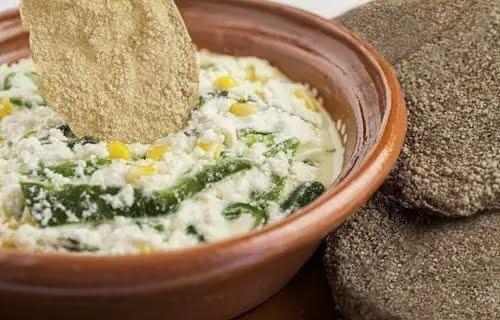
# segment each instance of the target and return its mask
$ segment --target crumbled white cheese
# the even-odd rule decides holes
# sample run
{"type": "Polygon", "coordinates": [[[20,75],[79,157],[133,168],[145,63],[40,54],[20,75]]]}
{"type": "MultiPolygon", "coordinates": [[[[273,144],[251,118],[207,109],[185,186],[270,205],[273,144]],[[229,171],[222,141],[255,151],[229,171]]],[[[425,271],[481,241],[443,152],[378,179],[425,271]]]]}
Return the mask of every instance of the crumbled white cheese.
{"type": "MultiPolygon", "coordinates": [[[[11,66],[0,66],[0,92],[0,101],[4,98],[25,105],[15,105],[12,113],[0,119],[0,194],[0,245],[39,251],[71,251],[104,254],[131,254],[191,247],[203,241],[212,242],[247,233],[256,228],[254,215],[243,214],[230,220],[221,213],[231,204],[252,203],[252,194],[264,193],[272,187],[271,174],[286,178],[284,194],[289,195],[294,188],[306,181],[318,181],[328,185],[339,175],[343,159],[343,148],[338,132],[324,110],[317,112],[308,109],[305,101],[295,94],[298,89],[308,92],[315,98],[315,91],[291,81],[266,61],[256,58],[235,58],[201,51],[199,55],[200,73],[200,106],[193,111],[189,123],[183,131],[158,140],[154,145],[169,145],[168,149],[157,162],[146,157],[151,146],[143,144],[128,145],[134,157],[130,160],[116,160],[99,166],[99,160],[109,157],[106,142],[78,140],[68,133],[61,118],[45,104],[32,77],[27,75],[35,70],[32,60],[23,60],[11,66]],[[95,215],[99,209],[84,193],[80,198],[85,202],[85,209],[79,218],[72,210],[57,202],[54,206],[67,212],[68,225],[37,227],[37,222],[48,223],[52,217],[52,208],[43,189],[36,197],[38,209],[34,215],[27,209],[20,183],[25,180],[43,178],[56,189],[73,184],[86,184],[120,189],[115,195],[102,195],[102,199],[114,209],[132,208],[137,190],[148,196],[168,189],[183,179],[220,160],[220,157],[236,157],[251,160],[255,165],[213,184],[180,204],[176,211],[159,217],[135,218],[116,216],[111,220],[88,224],[82,221],[95,215]],[[249,131],[273,135],[275,144],[294,137],[300,141],[300,147],[293,159],[283,153],[272,156],[265,155],[271,147],[265,140],[249,144],[241,134],[249,131]],[[236,102],[247,102],[256,112],[252,115],[239,117],[229,111],[236,102]],[[237,85],[226,92],[218,91],[214,83],[221,76],[231,76],[237,85]],[[130,172],[139,165],[148,168],[150,173],[130,181],[130,172]],[[5,88],[6,80],[10,75],[10,89],[5,88]],[[70,164],[70,175],[62,168],[70,164]]],[[[275,223],[287,217],[276,201],[267,205],[268,223],[275,223]]]]}

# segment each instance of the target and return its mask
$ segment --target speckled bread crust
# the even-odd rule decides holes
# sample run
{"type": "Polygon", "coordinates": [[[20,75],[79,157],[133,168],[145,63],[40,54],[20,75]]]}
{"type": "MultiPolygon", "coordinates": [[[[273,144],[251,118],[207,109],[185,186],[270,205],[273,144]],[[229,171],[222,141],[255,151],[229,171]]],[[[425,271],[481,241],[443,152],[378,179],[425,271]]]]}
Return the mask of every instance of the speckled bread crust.
{"type": "Polygon", "coordinates": [[[405,92],[409,114],[409,128],[404,150],[396,168],[382,190],[400,201],[407,207],[418,208],[425,212],[447,216],[469,216],[485,210],[498,209],[500,205],[500,103],[498,91],[500,85],[499,2],[494,0],[468,1],[407,1],[395,0],[391,1],[377,1],[345,15],[341,21],[377,46],[395,66],[405,92]]]}
{"type": "Polygon", "coordinates": [[[21,7],[23,23],[31,33],[30,38],[33,56],[37,65],[44,98],[66,121],[77,136],[90,136],[103,140],[121,140],[128,143],[138,142],[151,143],[159,138],[178,131],[185,126],[192,108],[196,106],[198,95],[198,73],[195,48],[173,0],[89,1],[57,0],[23,0],[21,7]]]}
{"type": "Polygon", "coordinates": [[[325,261],[337,308],[349,319],[494,319],[500,318],[500,243],[497,238],[500,233],[500,214],[490,213],[467,218],[450,220],[409,212],[379,193],[343,226],[328,237],[325,261]]]}
{"type": "Polygon", "coordinates": [[[464,4],[472,8],[478,5],[479,0],[376,0],[368,3],[339,17],[338,21],[344,24],[375,46],[389,63],[394,64],[408,57],[421,49],[424,44],[434,41],[437,36],[457,23],[462,17],[464,4]]]}

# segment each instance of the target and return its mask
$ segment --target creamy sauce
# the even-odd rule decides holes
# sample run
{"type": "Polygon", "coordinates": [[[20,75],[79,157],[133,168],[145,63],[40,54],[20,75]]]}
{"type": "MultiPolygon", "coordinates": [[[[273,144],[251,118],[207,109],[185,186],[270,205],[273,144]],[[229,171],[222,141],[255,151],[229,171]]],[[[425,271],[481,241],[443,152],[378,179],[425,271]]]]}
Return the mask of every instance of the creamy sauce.
{"type": "Polygon", "coordinates": [[[190,247],[206,242],[213,242],[244,234],[284,219],[315,198],[339,176],[342,165],[344,150],[339,133],[316,95],[315,90],[291,81],[265,61],[257,58],[236,58],[201,51],[199,55],[200,77],[200,101],[184,131],[160,139],[153,145],[134,144],[126,145],[118,141],[108,142],[76,138],[58,115],[47,106],[39,92],[33,63],[28,59],[0,69],[0,131],[0,242],[3,247],[42,251],[66,251],[97,254],[133,254],[190,247]]]}

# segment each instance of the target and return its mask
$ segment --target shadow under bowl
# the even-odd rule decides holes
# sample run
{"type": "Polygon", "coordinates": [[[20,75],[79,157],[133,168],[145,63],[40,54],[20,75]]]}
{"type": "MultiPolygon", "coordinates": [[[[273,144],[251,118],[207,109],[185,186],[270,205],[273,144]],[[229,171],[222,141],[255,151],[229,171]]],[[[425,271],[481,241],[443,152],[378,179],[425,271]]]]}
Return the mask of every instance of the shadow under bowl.
{"type": "MultiPolygon", "coordinates": [[[[277,292],[290,280],[313,253],[328,232],[343,222],[373,194],[389,173],[401,150],[406,130],[406,113],[402,91],[394,73],[373,49],[341,26],[305,12],[275,3],[256,0],[177,0],[194,42],[199,46],[215,52],[241,56],[256,56],[268,60],[294,81],[306,83],[317,89],[330,115],[345,126],[345,161],[340,180],[314,203],[286,220],[241,237],[184,250],[136,256],[100,256],[25,252],[0,249],[0,318],[5,319],[179,319],[228,319],[255,307],[277,292]]],[[[10,63],[29,55],[27,34],[22,30],[17,10],[0,14],[0,63],[10,63]]]]}

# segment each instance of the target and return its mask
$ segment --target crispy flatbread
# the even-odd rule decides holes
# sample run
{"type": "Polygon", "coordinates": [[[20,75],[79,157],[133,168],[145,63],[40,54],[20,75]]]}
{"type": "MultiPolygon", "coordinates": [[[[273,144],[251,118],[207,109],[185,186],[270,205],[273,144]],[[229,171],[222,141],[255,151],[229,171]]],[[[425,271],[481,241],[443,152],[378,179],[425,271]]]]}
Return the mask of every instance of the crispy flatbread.
{"type": "Polygon", "coordinates": [[[498,30],[500,18],[500,2],[493,0],[383,0],[372,2],[341,17],[342,22],[376,45],[395,66],[406,96],[409,126],[405,146],[397,165],[383,188],[384,193],[392,196],[408,208],[419,208],[421,212],[460,218],[500,208],[500,98],[498,91],[500,84],[500,52],[498,30]]]}
{"type": "Polygon", "coordinates": [[[497,319],[500,314],[500,302],[498,298],[498,291],[500,284],[500,244],[498,237],[500,230],[500,214],[491,212],[461,219],[451,219],[430,216],[406,209],[379,193],[344,225],[328,237],[326,253],[324,258],[336,307],[348,319],[451,319],[455,320],[484,319],[497,319]]]}
{"type": "Polygon", "coordinates": [[[179,131],[187,122],[190,112],[197,102],[199,77],[196,59],[196,52],[180,14],[173,0],[90,1],[79,0],[22,0],[21,11],[24,26],[29,30],[33,57],[40,77],[40,84],[44,98],[55,111],[66,121],[77,136],[89,136],[103,140],[119,140],[129,143],[137,142],[150,143],[165,135],[179,131]]]}

